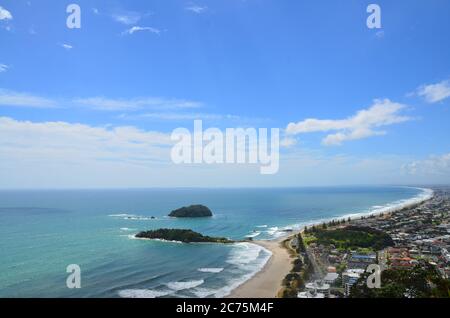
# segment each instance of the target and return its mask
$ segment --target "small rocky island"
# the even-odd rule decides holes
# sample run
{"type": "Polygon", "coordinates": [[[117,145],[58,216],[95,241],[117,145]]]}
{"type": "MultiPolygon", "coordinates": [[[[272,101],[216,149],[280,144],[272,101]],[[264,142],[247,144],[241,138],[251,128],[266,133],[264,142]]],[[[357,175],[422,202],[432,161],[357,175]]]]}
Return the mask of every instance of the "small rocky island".
{"type": "Polygon", "coordinates": [[[174,241],[186,243],[221,243],[226,244],[233,243],[235,242],[226,238],[214,237],[205,236],[199,233],[195,232],[191,230],[181,229],[157,229],[159,230],[144,231],[136,234],[135,238],[146,239],[156,239],[170,241],[174,241]]]}
{"type": "Polygon", "coordinates": [[[203,205],[192,205],[188,207],[183,207],[179,209],[172,211],[169,215],[169,217],[182,218],[193,218],[208,217],[212,217],[213,215],[210,209],[207,207],[203,205]]]}

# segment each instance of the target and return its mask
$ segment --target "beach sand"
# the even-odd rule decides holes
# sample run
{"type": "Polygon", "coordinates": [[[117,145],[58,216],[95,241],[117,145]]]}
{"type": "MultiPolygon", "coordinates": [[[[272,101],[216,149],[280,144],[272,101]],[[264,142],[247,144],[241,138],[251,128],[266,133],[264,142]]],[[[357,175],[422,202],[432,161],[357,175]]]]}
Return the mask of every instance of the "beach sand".
{"type": "Polygon", "coordinates": [[[262,270],[249,280],[234,290],[232,292],[227,298],[275,298],[278,292],[281,288],[282,281],[292,268],[292,263],[293,259],[291,259],[287,249],[282,246],[281,244],[286,238],[274,241],[256,241],[252,243],[263,246],[273,254],[262,270]]]}

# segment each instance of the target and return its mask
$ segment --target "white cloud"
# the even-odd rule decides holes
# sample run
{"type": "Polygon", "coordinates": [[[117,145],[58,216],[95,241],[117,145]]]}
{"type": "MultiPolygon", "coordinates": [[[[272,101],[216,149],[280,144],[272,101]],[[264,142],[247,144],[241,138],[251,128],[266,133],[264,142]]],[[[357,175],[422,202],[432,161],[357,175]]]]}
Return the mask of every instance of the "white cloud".
{"type": "Polygon", "coordinates": [[[141,19],[142,17],[140,13],[136,12],[129,11],[129,12],[122,13],[120,14],[116,14],[112,15],[112,18],[117,22],[127,25],[132,25],[138,23],[141,19]]]}
{"type": "Polygon", "coordinates": [[[0,116],[0,188],[48,188],[75,187],[79,188],[100,187],[107,187],[160,186],[165,182],[177,182],[177,175],[183,171],[178,171],[170,178],[166,177],[178,169],[171,164],[170,151],[173,144],[169,134],[127,126],[112,127],[108,126],[92,126],[83,124],[63,122],[42,122],[22,121],[0,116]]]}
{"type": "Polygon", "coordinates": [[[154,131],[146,131],[130,126],[108,127],[98,127],[75,123],[61,122],[42,122],[20,121],[6,117],[0,117],[0,151],[2,160],[15,156],[25,158],[31,161],[55,161],[64,160],[64,162],[81,163],[80,161],[92,161],[119,160],[136,163],[140,162],[144,163],[153,161],[170,160],[170,156],[166,155],[173,143],[170,139],[170,135],[154,131]]]}
{"type": "Polygon", "coordinates": [[[5,64],[0,64],[0,73],[5,72],[9,69],[9,66],[5,64]]]}
{"type": "Polygon", "coordinates": [[[98,15],[99,14],[99,10],[96,8],[92,8],[93,13],[98,15]]]}
{"type": "Polygon", "coordinates": [[[434,155],[427,158],[428,159],[414,161],[403,166],[403,168],[408,174],[421,176],[425,176],[442,175],[450,177],[450,153],[438,156],[434,155]]]}
{"type": "MultiPolygon", "coordinates": [[[[205,165],[198,166],[174,165],[169,158],[172,144],[169,134],[127,126],[112,127],[108,126],[93,126],[84,124],[63,122],[41,122],[23,121],[0,116],[0,188],[60,188],[75,187],[79,188],[100,187],[148,187],[175,186],[179,187],[196,186],[208,187],[215,186],[251,186],[258,185],[273,186],[309,184],[355,182],[351,174],[361,182],[371,178],[372,173],[385,183],[385,175],[391,176],[391,168],[384,174],[380,174],[380,169],[367,169],[375,165],[367,163],[360,169],[355,161],[344,158],[322,158],[308,155],[287,157],[281,167],[280,174],[269,177],[262,177],[259,172],[259,168],[255,166],[205,165]],[[316,171],[327,171],[319,179],[316,171]]],[[[386,162],[393,166],[393,160],[389,159],[386,162]]]]}
{"type": "Polygon", "coordinates": [[[380,39],[383,38],[384,38],[385,34],[385,32],[386,31],[382,30],[377,32],[376,31],[375,36],[380,39]]]}
{"type": "Polygon", "coordinates": [[[12,20],[13,18],[12,14],[7,10],[4,8],[0,6],[0,21],[3,20],[12,20]]]}
{"type": "Polygon", "coordinates": [[[280,146],[285,148],[289,148],[297,144],[297,140],[295,138],[291,137],[284,137],[280,142],[280,146]]]}
{"type": "Polygon", "coordinates": [[[359,111],[354,115],[345,119],[339,120],[306,119],[297,123],[291,123],[287,126],[286,133],[290,135],[296,135],[306,133],[335,131],[335,133],[327,135],[322,142],[325,145],[339,145],[346,141],[368,138],[368,137],[387,134],[385,131],[375,130],[377,128],[407,121],[411,119],[410,117],[402,116],[398,113],[407,106],[393,102],[388,99],[382,100],[375,100],[373,105],[366,109],[359,111]]]}
{"type": "Polygon", "coordinates": [[[430,103],[434,103],[439,102],[449,97],[450,97],[450,80],[446,80],[439,83],[427,85],[422,86],[417,89],[417,95],[424,98],[426,102],[430,103]]]}
{"type": "Polygon", "coordinates": [[[410,176],[405,176],[401,171],[401,166],[408,160],[401,156],[389,154],[373,154],[366,156],[355,156],[348,154],[328,155],[326,151],[295,147],[287,151],[281,156],[280,171],[276,178],[268,182],[268,186],[304,186],[344,185],[367,184],[407,184],[418,181],[410,176]]]}
{"type": "Polygon", "coordinates": [[[220,114],[202,113],[182,113],[176,112],[178,113],[172,112],[155,112],[153,113],[147,113],[129,116],[125,114],[120,116],[123,119],[150,119],[154,120],[177,121],[191,121],[199,119],[204,120],[211,120],[215,121],[228,120],[232,120],[236,121],[241,119],[239,116],[227,114],[227,115],[220,114]]]}
{"type": "Polygon", "coordinates": [[[67,50],[69,50],[73,49],[73,46],[69,44],[61,44],[61,48],[62,47],[67,50]]]}
{"type": "Polygon", "coordinates": [[[34,108],[52,108],[56,107],[56,102],[53,100],[33,95],[26,93],[20,93],[8,90],[0,89],[0,105],[7,106],[29,107],[34,108]]]}
{"type": "Polygon", "coordinates": [[[0,188],[104,188],[151,187],[177,187],[262,186],[295,186],[360,184],[435,183],[450,180],[450,154],[428,159],[431,163],[416,162],[415,166],[433,166],[432,171],[447,171],[446,174],[405,175],[401,167],[411,159],[393,155],[372,156],[364,158],[341,155],[329,157],[319,150],[309,151],[305,149],[288,153],[282,156],[279,174],[271,176],[261,176],[258,167],[226,165],[177,166],[171,163],[170,153],[173,143],[170,139],[170,134],[151,130],[145,130],[130,126],[94,126],[85,124],[64,122],[35,122],[18,120],[6,117],[0,117],[0,188]]]}
{"type": "Polygon", "coordinates": [[[137,32],[140,32],[145,31],[159,35],[161,31],[158,29],[151,27],[134,26],[129,29],[125,30],[122,34],[127,34],[131,35],[137,32]]]}
{"type": "Polygon", "coordinates": [[[184,109],[199,108],[203,106],[200,102],[191,101],[179,99],[169,99],[152,97],[128,99],[110,99],[102,97],[94,97],[90,98],[73,99],[74,104],[79,104],[91,107],[98,110],[111,111],[123,111],[127,110],[131,111],[145,108],[160,109],[184,109]]]}
{"type": "Polygon", "coordinates": [[[322,144],[329,146],[336,145],[340,145],[344,142],[347,141],[363,139],[374,136],[381,136],[387,133],[384,131],[375,131],[368,128],[357,128],[348,132],[340,132],[333,134],[328,135],[323,139],[322,144]]]}
{"type": "Polygon", "coordinates": [[[203,6],[194,5],[193,3],[193,5],[186,7],[186,10],[190,11],[197,14],[201,14],[207,11],[207,7],[205,6],[201,7],[203,6]]]}
{"type": "Polygon", "coordinates": [[[169,110],[182,110],[195,109],[203,107],[203,103],[189,100],[172,98],[148,97],[124,99],[115,99],[100,97],[65,99],[57,99],[45,98],[27,93],[17,92],[0,88],[0,105],[9,106],[51,108],[55,107],[59,104],[63,104],[67,107],[88,107],[95,110],[104,111],[134,111],[147,109],[168,111],[169,110]]]}

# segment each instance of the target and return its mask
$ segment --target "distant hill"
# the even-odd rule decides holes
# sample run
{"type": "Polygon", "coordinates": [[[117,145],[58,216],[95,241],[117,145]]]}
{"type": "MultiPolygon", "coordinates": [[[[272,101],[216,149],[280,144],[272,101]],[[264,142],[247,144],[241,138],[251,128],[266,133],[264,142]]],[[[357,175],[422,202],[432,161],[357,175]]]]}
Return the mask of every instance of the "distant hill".
{"type": "Polygon", "coordinates": [[[192,205],[188,207],[183,207],[179,209],[175,210],[174,210],[168,215],[171,217],[182,218],[186,218],[207,217],[212,217],[213,215],[210,209],[207,207],[203,205],[192,205]]]}
{"type": "Polygon", "coordinates": [[[235,242],[226,238],[214,237],[205,236],[199,233],[195,232],[191,230],[181,229],[159,229],[157,230],[147,231],[141,232],[136,235],[136,238],[151,239],[157,239],[171,241],[176,241],[186,243],[231,243],[235,242]]]}

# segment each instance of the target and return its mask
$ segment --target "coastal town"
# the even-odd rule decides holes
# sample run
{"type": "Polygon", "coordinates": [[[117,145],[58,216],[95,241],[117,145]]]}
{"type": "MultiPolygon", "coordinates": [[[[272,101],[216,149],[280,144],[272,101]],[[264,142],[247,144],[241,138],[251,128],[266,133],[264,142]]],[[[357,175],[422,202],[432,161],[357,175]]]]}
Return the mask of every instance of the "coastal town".
{"type": "Polygon", "coordinates": [[[356,219],[337,220],[306,228],[301,232],[286,239],[281,243],[288,251],[293,262],[291,271],[284,279],[278,297],[287,298],[347,298],[370,297],[449,297],[450,253],[450,187],[435,187],[433,196],[424,202],[395,211],[366,216],[356,219]],[[369,288],[366,282],[371,273],[366,269],[373,264],[379,269],[381,284],[376,288],[369,288]]]}

